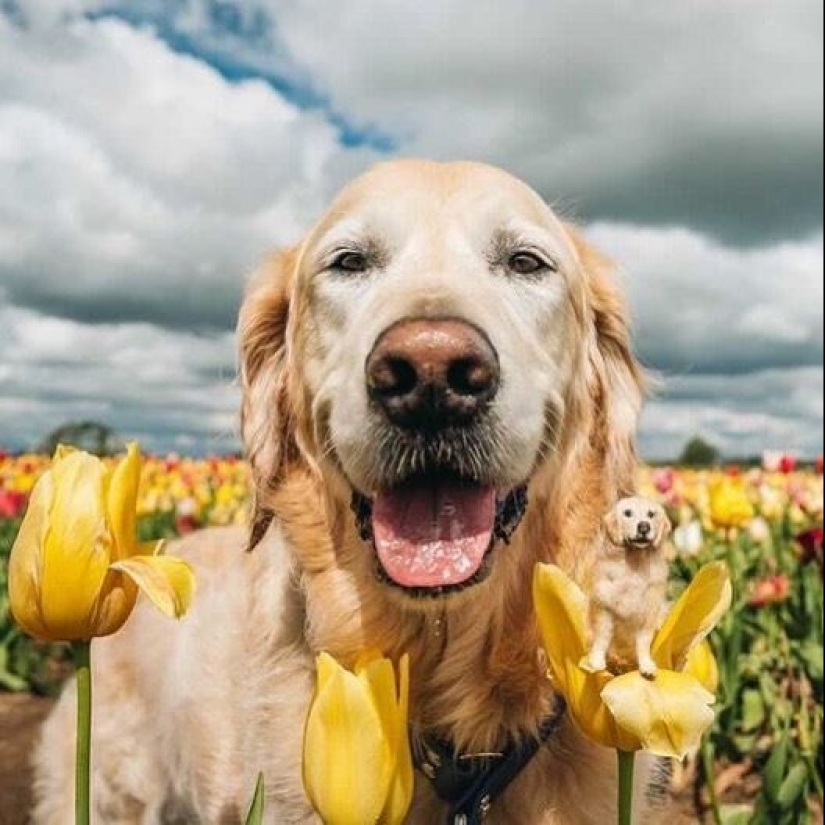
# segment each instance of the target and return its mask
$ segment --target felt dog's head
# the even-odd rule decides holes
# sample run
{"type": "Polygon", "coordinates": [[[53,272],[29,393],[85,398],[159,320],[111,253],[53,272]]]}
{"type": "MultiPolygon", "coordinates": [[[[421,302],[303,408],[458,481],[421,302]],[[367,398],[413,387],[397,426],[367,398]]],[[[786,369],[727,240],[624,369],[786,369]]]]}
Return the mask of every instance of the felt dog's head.
{"type": "Polygon", "coordinates": [[[612,544],[619,547],[642,550],[659,548],[671,530],[671,523],[664,510],[657,502],[640,497],[630,497],[618,501],[606,515],[604,521],[607,535],[612,544]]]}

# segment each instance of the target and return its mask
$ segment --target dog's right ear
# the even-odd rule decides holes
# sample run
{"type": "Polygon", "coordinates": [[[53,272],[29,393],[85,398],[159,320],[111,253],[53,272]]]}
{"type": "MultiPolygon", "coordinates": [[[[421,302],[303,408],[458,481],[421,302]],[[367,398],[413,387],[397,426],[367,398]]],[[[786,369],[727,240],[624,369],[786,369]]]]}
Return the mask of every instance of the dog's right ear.
{"type": "Polygon", "coordinates": [[[616,505],[604,516],[603,522],[608,538],[614,545],[619,546],[623,545],[624,541],[624,537],[619,509],[616,505]]]}
{"type": "Polygon", "coordinates": [[[242,394],[241,429],[246,457],[250,463],[253,477],[253,496],[249,550],[262,539],[274,515],[268,505],[268,495],[284,476],[286,469],[297,457],[292,406],[289,401],[289,382],[287,360],[287,330],[290,302],[298,256],[298,249],[286,249],[273,254],[251,279],[240,311],[238,329],[242,394]]]}

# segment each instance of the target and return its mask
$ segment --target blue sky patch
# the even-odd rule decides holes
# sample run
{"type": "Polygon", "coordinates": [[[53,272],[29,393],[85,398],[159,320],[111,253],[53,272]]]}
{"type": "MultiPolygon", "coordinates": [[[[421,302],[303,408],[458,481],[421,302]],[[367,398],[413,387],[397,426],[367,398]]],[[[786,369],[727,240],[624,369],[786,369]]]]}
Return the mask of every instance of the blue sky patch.
{"type": "MultiPolygon", "coordinates": [[[[248,51],[271,55],[277,51],[277,25],[262,10],[256,10],[245,15],[235,3],[212,1],[208,3],[209,30],[204,38],[185,31],[178,24],[177,15],[186,5],[185,0],[173,0],[165,3],[148,2],[138,7],[133,3],[114,2],[86,15],[91,20],[113,18],[121,20],[135,27],[148,26],[175,52],[193,57],[209,65],[230,83],[254,79],[264,81],[286,100],[305,111],[318,111],[336,129],[341,145],[348,148],[366,147],[382,153],[390,154],[398,150],[398,142],[392,135],[378,127],[356,123],[334,106],[328,96],[318,90],[309,78],[300,76],[300,71],[280,71],[242,59],[232,45],[241,42],[248,51]]],[[[14,0],[0,0],[4,6],[16,7],[14,0]]]]}

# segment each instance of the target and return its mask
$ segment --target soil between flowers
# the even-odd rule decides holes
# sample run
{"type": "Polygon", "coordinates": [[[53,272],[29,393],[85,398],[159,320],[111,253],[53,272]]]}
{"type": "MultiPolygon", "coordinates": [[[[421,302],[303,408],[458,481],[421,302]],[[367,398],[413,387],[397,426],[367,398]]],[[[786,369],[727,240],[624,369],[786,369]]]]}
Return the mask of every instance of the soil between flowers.
{"type": "Polygon", "coordinates": [[[22,693],[0,693],[0,825],[23,825],[27,822],[32,802],[31,790],[32,780],[31,758],[38,739],[41,724],[54,704],[54,700],[22,693]]]}

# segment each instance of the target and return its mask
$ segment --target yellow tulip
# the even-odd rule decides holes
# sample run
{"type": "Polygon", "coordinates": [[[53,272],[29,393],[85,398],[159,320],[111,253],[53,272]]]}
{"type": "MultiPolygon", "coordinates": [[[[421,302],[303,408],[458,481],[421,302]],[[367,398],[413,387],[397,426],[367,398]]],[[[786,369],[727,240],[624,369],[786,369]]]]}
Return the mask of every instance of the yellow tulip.
{"type": "Polygon", "coordinates": [[[709,487],[709,509],[712,522],[719,528],[739,528],[751,520],[755,513],[754,507],[748,496],[743,482],[729,477],[718,477],[711,480],[709,487]]]}
{"type": "Polygon", "coordinates": [[[616,675],[607,670],[591,673],[579,666],[588,651],[587,596],[555,565],[538,564],[534,575],[533,596],[550,671],[555,687],[566,699],[571,718],[586,735],[605,746],[624,751],[648,750],[656,754],[681,758],[698,747],[702,735],[714,718],[712,708],[717,678],[715,661],[705,638],[730,605],[731,587],[727,568],[722,562],[714,562],[703,567],[673,607],[654,639],[651,652],[660,670],[654,680],[646,679],[636,670],[616,675]]]}
{"type": "Polygon", "coordinates": [[[130,615],[140,589],[162,612],[178,618],[186,612],[194,592],[194,574],[183,560],[158,555],[161,543],[139,544],[136,537],[136,503],[141,466],[140,452],[135,444],[129,445],[126,457],[110,469],[101,460],[84,452],[58,447],[51,468],[40,477],[35,487],[8,562],[10,609],[17,623],[29,634],[41,640],[84,641],[116,632],[130,615]]]}
{"type": "Polygon", "coordinates": [[[770,521],[779,521],[783,516],[788,505],[788,500],[787,493],[773,486],[766,484],[762,484],[759,489],[760,501],[760,510],[763,517],[770,521]]]}
{"type": "Polygon", "coordinates": [[[404,820],[412,798],[413,771],[407,731],[409,679],[407,655],[400,660],[398,685],[391,661],[385,658],[370,657],[357,664],[353,673],[342,667],[326,652],[317,657],[317,687],[307,718],[304,741],[303,780],[308,797],[326,825],[397,825],[404,820]]]}

